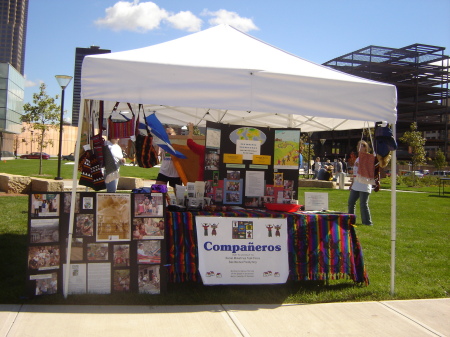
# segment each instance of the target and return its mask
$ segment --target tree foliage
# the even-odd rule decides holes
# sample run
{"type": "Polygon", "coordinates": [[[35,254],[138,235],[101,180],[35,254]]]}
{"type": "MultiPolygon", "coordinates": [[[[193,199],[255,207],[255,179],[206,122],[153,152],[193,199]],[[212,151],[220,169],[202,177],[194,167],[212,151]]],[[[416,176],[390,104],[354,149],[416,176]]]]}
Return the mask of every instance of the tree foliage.
{"type": "Polygon", "coordinates": [[[444,152],[439,149],[438,149],[436,153],[435,159],[433,161],[434,167],[435,165],[436,170],[442,170],[447,164],[444,152]]]}
{"type": "MultiPolygon", "coordinates": [[[[39,150],[41,153],[48,145],[53,145],[53,141],[45,138],[47,133],[51,128],[55,129],[59,126],[60,120],[60,106],[55,103],[55,100],[59,98],[57,94],[55,98],[49,96],[46,92],[46,87],[45,83],[41,83],[39,90],[39,93],[34,93],[32,104],[28,103],[24,104],[23,109],[24,109],[24,113],[21,118],[23,122],[27,123],[26,128],[31,132],[33,139],[31,141],[37,141],[39,150]]],[[[40,159],[39,172],[40,176],[42,173],[42,157],[40,159]]]]}
{"type": "MultiPolygon", "coordinates": [[[[300,143],[300,148],[299,150],[305,161],[306,161],[308,169],[311,169],[311,165],[308,165],[308,163],[310,164],[315,155],[314,148],[314,144],[311,143],[311,141],[310,137],[307,133],[303,133],[301,136],[300,143]]],[[[309,176],[309,171],[308,174],[309,176]]]]}
{"type": "Polygon", "coordinates": [[[422,135],[421,131],[417,131],[417,125],[414,121],[410,126],[411,131],[406,131],[403,136],[398,139],[408,145],[411,151],[412,155],[412,171],[415,171],[415,168],[420,165],[426,163],[426,152],[424,147],[426,140],[422,135]]]}

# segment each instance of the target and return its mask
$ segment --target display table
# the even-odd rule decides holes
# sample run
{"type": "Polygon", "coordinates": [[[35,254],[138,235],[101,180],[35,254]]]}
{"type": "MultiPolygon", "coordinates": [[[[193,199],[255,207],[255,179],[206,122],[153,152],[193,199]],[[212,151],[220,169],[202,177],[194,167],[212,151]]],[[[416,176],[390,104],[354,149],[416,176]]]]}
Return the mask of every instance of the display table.
{"type": "Polygon", "coordinates": [[[362,250],[354,230],[355,216],[351,214],[323,213],[309,213],[301,212],[291,213],[262,210],[241,210],[228,212],[167,212],[167,262],[170,282],[200,281],[198,269],[198,255],[195,222],[195,216],[243,217],[260,218],[264,217],[275,218],[287,218],[288,230],[289,279],[295,281],[341,279],[349,278],[358,283],[368,284],[369,280],[364,266],[362,250]]]}
{"type": "Polygon", "coordinates": [[[448,182],[450,182],[450,178],[440,178],[439,181],[439,196],[441,196],[441,185],[442,187],[442,195],[445,196],[445,184],[448,182]]]}

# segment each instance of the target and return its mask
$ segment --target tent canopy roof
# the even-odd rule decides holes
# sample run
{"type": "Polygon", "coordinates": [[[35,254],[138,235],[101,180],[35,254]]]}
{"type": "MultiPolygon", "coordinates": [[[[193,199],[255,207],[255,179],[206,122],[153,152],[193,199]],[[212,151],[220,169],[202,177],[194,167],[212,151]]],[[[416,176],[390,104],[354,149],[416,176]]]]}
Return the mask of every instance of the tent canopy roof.
{"type": "Polygon", "coordinates": [[[277,127],[297,127],[305,131],[320,131],[362,128],[365,121],[379,121],[396,122],[396,90],[395,86],[357,77],[307,61],[270,45],[227,25],[221,25],[174,40],[144,48],[114,53],[86,56],[82,68],[82,98],[114,102],[144,103],[146,113],[155,111],[161,123],[182,124],[189,122],[203,126],[207,120],[216,122],[245,125],[277,127]]]}

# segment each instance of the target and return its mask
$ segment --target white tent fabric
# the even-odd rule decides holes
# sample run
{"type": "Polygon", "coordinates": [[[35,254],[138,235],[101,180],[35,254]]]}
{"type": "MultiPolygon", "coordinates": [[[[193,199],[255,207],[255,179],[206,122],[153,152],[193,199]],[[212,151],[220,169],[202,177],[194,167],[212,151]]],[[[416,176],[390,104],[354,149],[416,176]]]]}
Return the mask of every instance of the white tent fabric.
{"type": "Polygon", "coordinates": [[[362,128],[365,121],[379,121],[396,122],[396,86],[364,79],[334,70],[305,60],[270,45],[227,25],[220,25],[215,27],[171,41],[140,49],[106,54],[86,56],[83,63],[81,94],[82,98],[145,104],[145,111],[155,112],[162,123],[185,124],[189,121],[204,127],[206,121],[245,125],[279,127],[299,127],[304,132],[362,128]]]}

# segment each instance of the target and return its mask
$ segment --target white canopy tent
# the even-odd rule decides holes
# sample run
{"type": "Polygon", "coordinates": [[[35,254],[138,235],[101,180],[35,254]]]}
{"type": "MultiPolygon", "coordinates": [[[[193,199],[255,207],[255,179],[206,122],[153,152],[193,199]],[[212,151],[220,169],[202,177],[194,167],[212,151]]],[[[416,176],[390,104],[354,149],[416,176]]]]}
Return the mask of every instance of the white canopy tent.
{"type": "MultiPolygon", "coordinates": [[[[81,85],[82,98],[109,102],[110,108],[116,102],[128,102],[132,104],[144,104],[145,112],[154,112],[162,123],[185,125],[188,121],[203,127],[207,121],[241,125],[300,128],[304,132],[354,129],[363,128],[366,122],[386,121],[395,125],[397,117],[396,110],[396,86],[364,79],[334,70],[305,60],[268,44],[227,25],[220,25],[215,27],[171,41],[140,49],[106,54],[86,56],[83,63],[81,85]]],[[[396,197],[394,189],[392,195],[392,248],[395,253],[396,197]]],[[[73,215],[71,211],[68,255],[70,256],[73,215]]],[[[74,205],[77,172],[74,166],[74,189],[72,193],[72,205],[74,205]]],[[[395,260],[393,256],[392,263],[391,293],[393,289],[395,260]]],[[[394,171],[396,162],[394,153],[392,164],[394,171]]],[[[67,281],[64,292],[67,297],[67,281]]],[[[395,174],[392,182],[395,187],[395,174]]],[[[79,121],[83,118],[81,110],[79,121]]]]}

